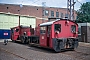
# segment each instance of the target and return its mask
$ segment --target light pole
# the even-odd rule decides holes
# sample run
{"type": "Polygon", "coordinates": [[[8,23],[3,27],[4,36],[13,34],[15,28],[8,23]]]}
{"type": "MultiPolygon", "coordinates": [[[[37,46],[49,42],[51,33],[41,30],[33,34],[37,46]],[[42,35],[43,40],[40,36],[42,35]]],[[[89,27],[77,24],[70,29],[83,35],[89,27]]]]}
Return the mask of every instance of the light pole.
{"type": "Polygon", "coordinates": [[[9,6],[8,8],[7,6],[7,14],[8,12],[9,6]]]}
{"type": "Polygon", "coordinates": [[[20,15],[21,8],[24,6],[21,4],[20,4],[20,10],[18,10],[19,12],[19,27],[20,25],[20,17],[21,13],[20,15]]]}
{"type": "Polygon", "coordinates": [[[44,23],[44,19],[45,13],[46,2],[42,2],[42,23],[44,23]]]}
{"type": "Polygon", "coordinates": [[[74,20],[74,6],[76,2],[73,1],[75,0],[67,0],[67,14],[69,14],[70,13],[70,20],[74,20]],[[68,12],[69,12],[69,13],[68,13],[68,12]]]}

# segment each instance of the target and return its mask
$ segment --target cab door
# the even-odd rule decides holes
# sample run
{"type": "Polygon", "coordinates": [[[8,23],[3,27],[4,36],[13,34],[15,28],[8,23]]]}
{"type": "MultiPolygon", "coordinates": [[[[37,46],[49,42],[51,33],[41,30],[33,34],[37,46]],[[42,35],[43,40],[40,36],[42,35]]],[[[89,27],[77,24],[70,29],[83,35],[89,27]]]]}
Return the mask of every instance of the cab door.
{"type": "Polygon", "coordinates": [[[41,26],[40,29],[40,46],[48,47],[47,46],[47,27],[45,26],[41,26]]]}
{"type": "Polygon", "coordinates": [[[11,40],[14,40],[14,30],[15,29],[11,28],[11,40]]]}
{"type": "Polygon", "coordinates": [[[17,40],[17,39],[19,35],[19,28],[13,28],[12,31],[12,36],[13,40],[17,40]]]}

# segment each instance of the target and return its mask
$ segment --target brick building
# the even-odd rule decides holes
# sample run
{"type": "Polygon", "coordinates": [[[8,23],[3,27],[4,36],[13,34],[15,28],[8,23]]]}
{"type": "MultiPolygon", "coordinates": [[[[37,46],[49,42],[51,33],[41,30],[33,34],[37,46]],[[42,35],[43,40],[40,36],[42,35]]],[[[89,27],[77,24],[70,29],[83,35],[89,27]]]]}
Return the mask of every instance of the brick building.
{"type": "MultiPolygon", "coordinates": [[[[12,4],[0,4],[0,12],[9,13],[14,14],[18,14],[23,15],[32,16],[36,18],[36,26],[39,26],[37,25],[43,22],[47,22],[48,20],[48,18],[64,18],[68,16],[69,19],[69,15],[67,13],[67,9],[65,8],[49,7],[45,7],[37,6],[23,5],[23,7],[20,7],[20,5],[12,4]]],[[[77,14],[76,16],[76,11],[74,15],[74,19],[75,21],[77,14]]]]}

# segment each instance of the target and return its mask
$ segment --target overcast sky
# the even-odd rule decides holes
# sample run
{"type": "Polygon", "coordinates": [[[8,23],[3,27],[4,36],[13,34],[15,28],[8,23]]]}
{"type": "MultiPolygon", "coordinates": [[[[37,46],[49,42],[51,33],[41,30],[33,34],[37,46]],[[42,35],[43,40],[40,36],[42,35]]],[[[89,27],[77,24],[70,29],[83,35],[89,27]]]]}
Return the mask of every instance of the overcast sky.
{"type": "MultiPolygon", "coordinates": [[[[45,4],[47,7],[60,7],[60,8],[66,8],[67,7],[67,0],[0,0],[0,3],[7,3],[7,4],[22,4],[22,5],[34,5],[34,6],[42,6],[42,2],[45,2],[45,4]]],[[[90,2],[90,0],[78,0],[80,3],[76,2],[76,4],[75,4],[75,10],[78,10],[80,8],[80,5],[81,5],[80,3],[90,2]]],[[[77,1],[77,0],[74,0],[74,1],[77,1]]]]}

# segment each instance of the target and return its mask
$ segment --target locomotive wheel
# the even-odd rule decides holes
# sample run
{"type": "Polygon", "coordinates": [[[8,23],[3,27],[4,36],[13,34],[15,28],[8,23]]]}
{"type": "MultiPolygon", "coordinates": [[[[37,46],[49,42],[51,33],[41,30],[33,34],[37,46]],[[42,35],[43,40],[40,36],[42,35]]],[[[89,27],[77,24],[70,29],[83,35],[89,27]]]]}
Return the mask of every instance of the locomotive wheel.
{"type": "Polygon", "coordinates": [[[28,42],[29,46],[32,46],[30,39],[28,39],[28,42]]]}
{"type": "Polygon", "coordinates": [[[73,46],[69,49],[74,50],[75,46],[74,48],[74,44],[71,45],[73,46]]]}
{"type": "Polygon", "coordinates": [[[15,43],[16,41],[17,40],[13,40],[11,41],[15,43]]]}
{"type": "Polygon", "coordinates": [[[20,41],[24,44],[25,43],[24,40],[22,40],[20,41]]]}
{"type": "Polygon", "coordinates": [[[31,43],[29,38],[28,41],[29,45],[31,43]]]}
{"type": "Polygon", "coordinates": [[[24,37],[21,37],[21,41],[24,45],[25,44],[25,40],[24,37]]]}
{"type": "Polygon", "coordinates": [[[71,48],[72,51],[74,51],[74,48],[71,48]]]}
{"type": "Polygon", "coordinates": [[[73,51],[75,47],[75,41],[71,40],[69,42],[70,51],[71,49],[73,51]]]}
{"type": "Polygon", "coordinates": [[[53,39],[53,48],[55,51],[56,52],[61,52],[61,50],[60,41],[57,41],[57,39],[53,39]]]}

